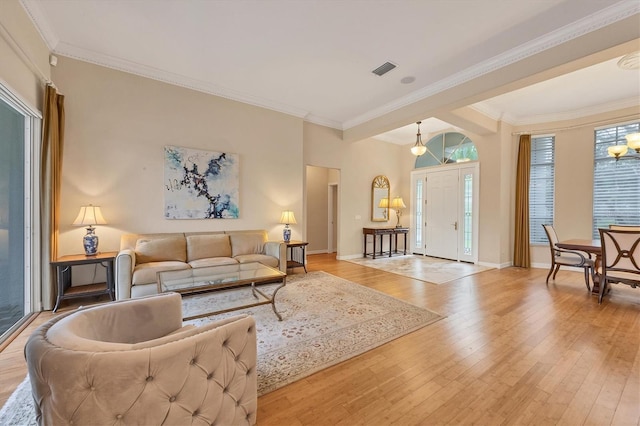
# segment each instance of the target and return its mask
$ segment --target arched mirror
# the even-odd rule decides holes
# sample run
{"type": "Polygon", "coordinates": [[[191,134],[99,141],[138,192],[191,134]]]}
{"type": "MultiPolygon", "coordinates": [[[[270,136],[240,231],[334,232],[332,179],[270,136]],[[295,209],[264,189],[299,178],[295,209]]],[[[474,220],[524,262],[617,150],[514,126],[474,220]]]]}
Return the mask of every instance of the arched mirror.
{"type": "Polygon", "coordinates": [[[389,220],[389,209],[390,187],[388,177],[381,175],[375,177],[372,183],[372,193],[371,216],[371,221],[376,222],[385,222],[389,220]]]}

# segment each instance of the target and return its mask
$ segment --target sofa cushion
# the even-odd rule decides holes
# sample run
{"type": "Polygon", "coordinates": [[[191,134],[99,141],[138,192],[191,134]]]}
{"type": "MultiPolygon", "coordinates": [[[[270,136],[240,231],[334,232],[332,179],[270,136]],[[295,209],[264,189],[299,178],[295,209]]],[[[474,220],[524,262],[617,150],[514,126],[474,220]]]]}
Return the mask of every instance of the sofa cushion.
{"type": "Polygon", "coordinates": [[[262,254],[264,249],[265,237],[264,233],[255,232],[257,233],[234,233],[230,234],[230,237],[232,249],[232,257],[249,254],[262,254]]]}
{"type": "Polygon", "coordinates": [[[187,257],[188,262],[201,259],[220,257],[231,257],[232,252],[231,248],[231,244],[229,239],[229,235],[223,234],[215,234],[211,235],[190,235],[186,237],[187,257]]]}
{"type": "Polygon", "coordinates": [[[132,285],[137,285],[157,283],[157,273],[163,271],[189,269],[190,267],[187,263],[174,261],[166,261],[164,262],[153,262],[137,265],[133,272],[132,281],[132,285]]]}
{"type": "Polygon", "coordinates": [[[184,237],[169,237],[171,238],[147,239],[139,239],[136,244],[135,250],[136,256],[136,264],[145,264],[151,262],[173,261],[186,262],[186,241],[184,237]]]}
{"type": "Polygon", "coordinates": [[[211,258],[200,259],[189,262],[189,265],[193,268],[197,268],[213,266],[224,265],[233,265],[238,264],[238,261],[233,258],[229,257],[213,257],[211,258]]]}
{"type": "Polygon", "coordinates": [[[252,262],[258,262],[271,267],[278,268],[278,260],[274,257],[268,255],[258,254],[247,254],[245,255],[241,255],[234,257],[237,261],[241,264],[252,262]]]}

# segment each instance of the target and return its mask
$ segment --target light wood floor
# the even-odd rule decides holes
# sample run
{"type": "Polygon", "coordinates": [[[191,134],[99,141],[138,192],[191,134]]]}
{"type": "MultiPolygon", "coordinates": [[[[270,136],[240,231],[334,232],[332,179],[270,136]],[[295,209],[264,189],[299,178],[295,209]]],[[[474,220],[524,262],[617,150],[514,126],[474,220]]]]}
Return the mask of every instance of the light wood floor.
{"type": "MultiPolygon", "coordinates": [[[[500,424],[639,425],[640,419],[640,290],[616,285],[600,306],[596,297],[588,294],[580,272],[560,271],[554,284],[545,285],[546,270],[512,268],[488,271],[441,285],[435,285],[335,259],[334,255],[311,255],[308,270],[322,270],[375,289],[447,316],[443,320],[347,361],[263,396],[258,399],[258,425],[365,425],[500,424]]],[[[42,314],[0,354],[0,406],[23,379],[26,371],[22,350],[27,336],[38,325],[53,316],[47,312],[42,314]]]]}

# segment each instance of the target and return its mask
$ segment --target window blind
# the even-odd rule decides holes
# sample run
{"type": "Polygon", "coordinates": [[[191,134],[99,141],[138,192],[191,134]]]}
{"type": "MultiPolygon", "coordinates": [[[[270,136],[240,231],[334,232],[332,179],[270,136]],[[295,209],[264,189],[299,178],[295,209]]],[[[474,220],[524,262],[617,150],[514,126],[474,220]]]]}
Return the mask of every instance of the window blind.
{"type": "Polygon", "coordinates": [[[541,224],[553,224],[554,210],[554,150],[555,136],[543,136],[541,137],[532,137],[531,142],[531,157],[529,191],[529,221],[530,243],[549,243],[541,224]]]}
{"type": "Polygon", "coordinates": [[[618,161],[608,156],[607,147],[614,145],[626,145],[625,135],[640,131],[640,122],[595,130],[593,208],[593,238],[599,239],[599,228],[607,228],[610,224],[633,225],[640,224],[640,159],[623,158],[618,161]]]}

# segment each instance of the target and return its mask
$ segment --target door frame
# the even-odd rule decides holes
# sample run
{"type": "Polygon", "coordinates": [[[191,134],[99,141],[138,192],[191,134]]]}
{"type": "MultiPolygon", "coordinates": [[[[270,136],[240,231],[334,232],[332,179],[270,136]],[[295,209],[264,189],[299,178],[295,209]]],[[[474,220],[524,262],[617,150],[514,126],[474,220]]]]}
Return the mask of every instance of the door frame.
{"type": "Polygon", "coordinates": [[[338,193],[339,187],[338,183],[329,182],[328,187],[328,212],[327,235],[327,253],[332,253],[337,252],[338,228],[338,197],[339,199],[338,193]],[[336,212],[335,217],[333,213],[334,209],[336,212]],[[335,226],[333,223],[335,218],[335,226]]]}
{"type": "MultiPolygon", "coordinates": [[[[458,208],[458,220],[460,232],[458,234],[458,250],[457,261],[463,261],[478,264],[479,218],[479,190],[480,166],[479,161],[473,161],[435,166],[413,170],[410,174],[411,190],[410,194],[411,198],[411,205],[413,205],[416,198],[416,186],[415,184],[418,179],[426,179],[430,173],[439,172],[446,170],[458,170],[459,177],[458,182],[459,187],[458,208]],[[462,179],[465,170],[471,171],[473,176],[472,181],[473,185],[472,192],[472,253],[469,255],[462,254],[464,245],[464,179],[462,179]]],[[[411,249],[412,253],[425,255],[426,231],[424,223],[418,228],[413,208],[410,213],[411,235],[411,249]],[[420,232],[422,243],[422,248],[416,248],[416,238],[420,232]]],[[[426,183],[422,185],[423,194],[423,203],[426,203],[426,183]]],[[[427,213],[424,204],[422,207],[423,217],[427,213]]]]}

